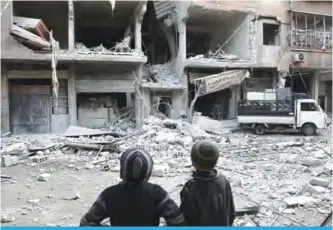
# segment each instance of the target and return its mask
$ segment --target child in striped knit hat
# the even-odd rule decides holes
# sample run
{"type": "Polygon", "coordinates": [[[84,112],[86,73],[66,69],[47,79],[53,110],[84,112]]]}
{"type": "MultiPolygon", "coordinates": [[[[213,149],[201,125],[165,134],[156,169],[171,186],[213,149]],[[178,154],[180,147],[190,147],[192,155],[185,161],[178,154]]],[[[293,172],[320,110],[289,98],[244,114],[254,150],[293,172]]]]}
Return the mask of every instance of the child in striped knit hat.
{"type": "Polygon", "coordinates": [[[214,143],[207,141],[198,141],[193,146],[191,150],[191,158],[195,171],[192,176],[192,179],[186,183],[180,194],[181,200],[181,204],[180,208],[185,218],[187,225],[192,226],[232,226],[235,216],[235,211],[232,192],[229,181],[214,168],[219,158],[219,152],[217,147],[214,143]]]}
{"type": "Polygon", "coordinates": [[[163,217],[169,226],[184,225],[184,218],[179,208],[164,189],[158,185],[154,184],[148,182],[153,168],[153,161],[149,153],[142,149],[136,148],[129,149],[123,153],[120,162],[121,167],[120,176],[123,181],[116,185],[106,188],[99,196],[87,213],[81,218],[80,226],[99,226],[104,219],[109,218],[112,226],[159,226],[160,221],[160,217],[163,217]]]}

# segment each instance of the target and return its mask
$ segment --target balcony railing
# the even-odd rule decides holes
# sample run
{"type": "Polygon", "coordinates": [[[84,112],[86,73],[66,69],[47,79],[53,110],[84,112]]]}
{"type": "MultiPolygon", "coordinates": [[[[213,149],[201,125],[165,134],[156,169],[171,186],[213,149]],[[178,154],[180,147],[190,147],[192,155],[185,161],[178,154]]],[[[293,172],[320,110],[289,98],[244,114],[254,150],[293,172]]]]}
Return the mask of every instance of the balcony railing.
{"type": "Polygon", "coordinates": [[[292,29],[290,34],[291,40],[291,47],[293,48],[310,49],[331,50],[332,50],[332,32],[327,32],[310,30],[292,29]]]}

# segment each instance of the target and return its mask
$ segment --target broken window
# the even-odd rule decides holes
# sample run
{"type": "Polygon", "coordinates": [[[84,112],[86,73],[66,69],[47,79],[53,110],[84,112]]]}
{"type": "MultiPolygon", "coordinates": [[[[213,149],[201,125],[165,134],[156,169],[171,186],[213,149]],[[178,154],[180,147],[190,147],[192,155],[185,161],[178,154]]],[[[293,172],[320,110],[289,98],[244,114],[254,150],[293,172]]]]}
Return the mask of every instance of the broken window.
{"type": "Polygon", "coordinates": [[[318,49],[332,49],[332,17],[330,16],[317,15],[292,12],[291,35],[291,46],[295,48],[318,49]]]}
{"type": "Polygon", "coordinates": [[[279,25],[273,24],[263,23],[263,44],[266,45],[274,46],[279,45],[280,41],[279,34],[279,25]]]}

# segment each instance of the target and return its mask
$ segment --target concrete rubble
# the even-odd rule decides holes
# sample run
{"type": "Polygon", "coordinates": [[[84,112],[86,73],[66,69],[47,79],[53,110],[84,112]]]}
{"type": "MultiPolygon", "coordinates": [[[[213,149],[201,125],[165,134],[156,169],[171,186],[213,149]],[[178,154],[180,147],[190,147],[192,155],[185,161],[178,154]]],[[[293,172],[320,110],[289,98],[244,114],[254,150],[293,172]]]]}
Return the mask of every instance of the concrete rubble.
{"type": "MultiPolygon", "coordinates": [[[[63,135],[37,136],[14,136],[2,138],[2,169],[6,175],[20,179],[21,173],[13,175],[14,167],[26,169],[25,180],[17,179],[18,183],[12,184],[11,180],[2,181],[2,189],[8,193],[13,193],[12,186],[24,186],[21,190],[27,189],[33,191],[45,190],[45,195],[31,198],[31,194],[26,197],[34,211],[38,207],[42,210],[46,209],[44,199],[70,206],[80,210],[77,214],[63,212],[59,218],[59,223],[75,224],[101,190],[106,187],[119,182],[119,159],[121,152],[128,148],[137,147],[143,148],[150,152],[154,160],[154,164],[151,181],[158,183],[166,189],[174,200],[179,203],[179,193],[183,185],[190,178],[192,170],[190,156],[190,148],[195,141],[203,139],[211,140],[217,143],[221,153],[217,168],[222,173],[230,180],[235,199],[236,209],[255,205],[254,201],[262,206],[258,214],[238,217],[234,226],[262,226],[269,225],[276,215],[282,215],[275,221],[274,225],[285,226],[298,225],[299,221],[307,225],[317,224],[318,219],[324,218],[323,209],[327,214],[332,208],[331,200],[332,186],[331,171],[332,173],[331,152],[327,153],[319,150],[331,146],[331,141],[326,135],[313,137],[273,135],[258,136],[244,132],[234,132],[233,130],[219,129],[209,132],[204,131],[202,123],[198,126],[181,119],[177,120],[165,119],[152,116],[145,120],[142,130],[134,130],[131,125],[120,122],[114,128],[121,136],[115,137],[97,130],[94,137],[86,134],[65,136],[63,135]],[[16,166],[4,164],[11,156],[18,159],[16,166]],[[304,218],[305,212],[310,212],[313,218],[304,218]],[[74,214],[74,218],[60,218],[74,214]],[[73,185],[70,190],[66,191],[68,185],[73,185]],[[91,186],[88,184],[82,185],[86,182],[96,184],[91,186]],[[46,197],[50,194],[55,194],[50,198],[46,197]],[[63,187],[59,185],[63,183],[67,185],[63,187]],[[289,217],[293,220],[288,220],[285,216],[289,217]],[[87,193],[90,198],[87,202],[87,193]]],[[[24,210],[25,214],[18,210],[16,222],[32,215],[29,210],[24,210]]],[[[56,221],[48,221],[42,222],[38,217],[38,223],[42,225],[56,221]]],[[[6,201],[2,208],[11,207],[12,203],[6,201]]],[[[50,202],[47,206],[54,205],[50,202]]]]}

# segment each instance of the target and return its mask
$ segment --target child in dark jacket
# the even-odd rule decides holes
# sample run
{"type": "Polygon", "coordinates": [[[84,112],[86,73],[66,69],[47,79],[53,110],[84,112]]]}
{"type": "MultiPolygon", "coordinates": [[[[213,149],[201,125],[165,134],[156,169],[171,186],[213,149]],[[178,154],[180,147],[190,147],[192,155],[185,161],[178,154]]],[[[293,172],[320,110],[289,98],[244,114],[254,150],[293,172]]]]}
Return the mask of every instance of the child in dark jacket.
{"type": "Polygon", "coordinates": [[[159,226],[160,221],[160,217],[163,217],[169,226],[184,225],[184,218],[179,208],[164,189],[158,185],[147,182],[152,172],[153,162],[149,153],[141,149],[129,149],[123,153],[120,162],[121,167],[120,176],[123,181],[116,185],[108,187],[102,192],[89,210],[82,218],[80,222],[80,226],[100,226],[102,221],[108,217],[112,226],[159,226]]]}
{"type": "Polygon", "coordinates": [[[194,144],[191,150],[191,156],[192,164],[196,170],[193,174],[191,179],[185,185],[180,194],[181,200],[181,204],[180,208],[185,218],[187,225],[192,226],[232,226],[235,216],[235,211],[232,192],[229,181],[224,176],[219,174],[216,169],[214,169],[219,157],[219,152],[217,147],[215,144],[208,141],[199,141],[194,144]]]}

